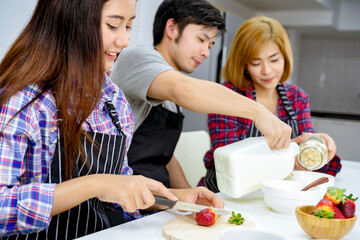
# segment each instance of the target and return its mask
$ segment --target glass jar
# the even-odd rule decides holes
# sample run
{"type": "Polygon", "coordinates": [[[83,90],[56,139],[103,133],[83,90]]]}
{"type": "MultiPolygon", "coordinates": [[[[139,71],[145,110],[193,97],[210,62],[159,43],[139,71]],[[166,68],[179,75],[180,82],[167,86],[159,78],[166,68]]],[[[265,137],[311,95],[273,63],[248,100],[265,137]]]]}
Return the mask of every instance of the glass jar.
{"type": "Polygon", "coordinates": [[[299,153],[297,157],[298,161],[302,167],[303,167],[309,170],[315,170],[319,169],[323,167],[327,161],[328,157],[328,150],[325,142],[323,138],[314,135],[309,137],[306,141],[302,142],[299,147],[300,147],[299,153]]]}

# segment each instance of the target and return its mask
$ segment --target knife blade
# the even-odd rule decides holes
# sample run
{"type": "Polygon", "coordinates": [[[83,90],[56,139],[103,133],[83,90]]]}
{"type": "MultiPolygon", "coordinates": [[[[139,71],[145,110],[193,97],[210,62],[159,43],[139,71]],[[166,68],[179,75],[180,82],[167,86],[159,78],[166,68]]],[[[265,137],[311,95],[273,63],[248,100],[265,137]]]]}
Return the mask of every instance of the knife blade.
{"type": "Polygon", "coordinates": [[[230,211],[228,210],[216,208],[214,208],[207,206],[196,204],[186,202],[178,201],[173,201],[168,199],[164,197],[154,195],[155,199],[155,204],[167,206],[171,209],[175,209],[177,210],[194,212],[196,213],[201,211],[202,210],[207,208],[211,208],[214,209],[215,213],[218,215],[225,215],[230,214],[230,211]]]}

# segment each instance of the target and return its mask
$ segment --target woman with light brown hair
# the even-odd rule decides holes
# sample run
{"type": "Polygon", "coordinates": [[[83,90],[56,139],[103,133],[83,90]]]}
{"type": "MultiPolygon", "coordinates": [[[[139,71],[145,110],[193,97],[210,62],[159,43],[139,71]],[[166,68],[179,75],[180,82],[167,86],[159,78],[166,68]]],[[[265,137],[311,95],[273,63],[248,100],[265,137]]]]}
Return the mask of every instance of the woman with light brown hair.
{"type": "MultiPolygon", "coordinates": [[[[292,127],[292,139],[299,144],[315,132],[311,120],[308,95],[298,86],[285,83],[291,75],[293,64],[292,50],[288,36],[284,28],[277,20],[264,16],[256,16],[245,21],[239,28],[233,40],[222,74],[225,81],[224,85],[237,93],[259,102],[280,119],[292,127]]],[[[213,154],[216,148],[224,146],[249,137],[256,137],[262,135],[251,120],[237,117],[213,114],[208,114],[208,125],[212,145],[211,150],[206,153],[204,160],[207,171],[206,176],[200,181],[200,185],[204,185],[215,192],[219,191],[217,187],[213,154]]],[[[341,169],[340,158],[335,155],[336,149],[335,143],[328,134],[318,133],[326,142],[329,151],[327,164],[318,171],[330,174],[335,176],[341,169]]],[[[305,170],[295,161],[294,170],[305,170]]]]}
{"type": "Polygon", "coordinates": [[[74,239],[112,226],[140,216],[138,209],[147,209],[155,203],[153,193],[174,200],[179,199],[183,201],[194,202],[217,207],[224,207],[223,200],[205,188],[179,189],[167,189],[160,182],[140,176],[130,176],[132,171],[127,162],[126,154],[131,142],[134,129],[134,122],[132,112],[123,92],[103,72],[111,68],[121,50],[128,45],[133,21],[135,17],[136,0],[39,0],[32,17],[23,31],[11,47],[0,64],[0,229],[0,239],[74,239]]]}
{"type": "Polygon", "coordinates": [[[277,20],[263,16],[260,16],[251,18],[244,22],[238,30],[233,40],[227,59],[226,63],[222,70],[222,75],[225,81],[229,82],[239,89],[247,89],[252,82],[252,80],[247,69],[247,65],[251,62],[263,46],[270,41],[277,45],[279,52],[283,57],[284,63],[283,72],[279,81],[281,83],[286,81],[290,77],[293,66],[293,59],[291,47],[286,31],[277,20]]]}

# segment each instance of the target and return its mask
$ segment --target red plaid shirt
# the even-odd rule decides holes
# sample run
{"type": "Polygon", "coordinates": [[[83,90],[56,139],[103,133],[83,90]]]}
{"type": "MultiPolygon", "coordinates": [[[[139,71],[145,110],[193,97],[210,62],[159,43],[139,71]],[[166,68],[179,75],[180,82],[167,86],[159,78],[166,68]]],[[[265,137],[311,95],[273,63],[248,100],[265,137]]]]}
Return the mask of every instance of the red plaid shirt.
{"type": "MultiPolygon", "coordinates": [[[[205,154],[204,161],[206,167],[208,168],[214,165],[213,151],[217,148],[245,139],[248,131],[252,124],[252,120],[238,117],[215,114],[208,114],[208,127],[211,139],[211,149],[205,154]]],[[[302,89],[294,85],[290,85],[283,83],[288,98],[297,116],[297,120],[299,125],[299,131],[300,135],[305,132],[315,133],[311,119],[308,96],[302,89]]],[[[335,176],[340,170],[341,168],[340,158],[336,155],[331,161],[318,171],[335,176]]],[[[227,82],[223,85],[242,95],[254,100],[254,97],[252,93],[252,86],[249,87],[248,91],[238,89],[230,83],[227,82]]],[[[287,122],[290,118],[286,111],[280,98],[278,99],[278,116],[282,121],[287,122]]]]}

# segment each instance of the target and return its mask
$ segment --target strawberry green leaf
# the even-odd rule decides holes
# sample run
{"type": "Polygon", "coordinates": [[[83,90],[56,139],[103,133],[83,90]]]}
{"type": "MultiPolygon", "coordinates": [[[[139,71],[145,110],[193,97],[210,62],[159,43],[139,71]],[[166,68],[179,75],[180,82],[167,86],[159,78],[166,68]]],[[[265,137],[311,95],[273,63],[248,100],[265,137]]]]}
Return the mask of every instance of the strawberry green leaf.
{"type": "Polygon", "coordinates": [[[327,190],[327,194],[329,194],[333,200],[334,199],[336,201],[344,203],[345,202],[344,197],[345,197],[347,196],[343,193],[345,193],[346,189],[342,189],[333,187],[328,187],[327,190]]]}
{"type": "Polygon", "coordinates": [[[241,213],[235,214],[233,210],[232,213],[228,221],[229,223],[233,223],[238,225],[242,225],[243,224],[245,220],[241,215],[241,213]]]}
{"type": "Polygon", "coordinates": [[[344,197],[346,198],[353,201],[354,203],[358,198],[359,197],[353,198],[353,194],[351,194],[347,196],[344,197]]]}
{"type": "Polygon", "coordinates": [[[330,212],[320,209],[319,210],[315,210],[315,212],[314,210],[315,216],[322,218],[334,218],[335,213],[334,212],[330,212]]]}

